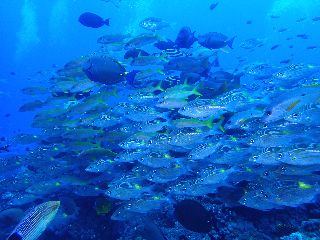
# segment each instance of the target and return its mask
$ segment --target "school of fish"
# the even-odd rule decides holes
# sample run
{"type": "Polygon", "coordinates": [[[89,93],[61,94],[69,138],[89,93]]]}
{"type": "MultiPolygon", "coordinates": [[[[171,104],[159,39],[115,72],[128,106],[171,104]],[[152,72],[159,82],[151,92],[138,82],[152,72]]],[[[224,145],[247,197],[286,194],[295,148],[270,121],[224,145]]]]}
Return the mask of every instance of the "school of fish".
{"type": "MultiPolygon", "coordinates": [[[[158,18],[150,17],[140,23],[140,27],[150,32],[135,36],[127,34],[102,35],[97,41],[101,48],[97,53],[71,61],[48,78],[46,86],[32,86],[22,89],[22,93],[39,98],[21,106],[20,112],[34,111],[33,128],[37,129],[38,134],[18,134],[8,146],[28,145],[28,150],[20,155],[13,154],[1,159],[0,193],[1,210],[11,207],[18,207],[36,201],[55,201],[65,194],[79,196],[104,197],[115,203],[121,203],[111,216],[113,220],[126,221],[136,215],[148,215],[181,198],[200,197],[217,193],[221,187],[242,190],[242,195],[237,204],[264,211],[286,207],[293,207],[312,202],[320,192],[320,67],[301,63],[276,65],[265,63],[248,63],[235,70],[225,70],[219,66],[219,55],[236,48],[233,44],[236,39],[217,32],[197,34],[188,27],[183,27],[178,33],[174,42],[154,32],[168,27],[168,23],[158,18]]],[[[261,41],[252,39],[239,45],[246,50],[262,45],[261,41]]]]}

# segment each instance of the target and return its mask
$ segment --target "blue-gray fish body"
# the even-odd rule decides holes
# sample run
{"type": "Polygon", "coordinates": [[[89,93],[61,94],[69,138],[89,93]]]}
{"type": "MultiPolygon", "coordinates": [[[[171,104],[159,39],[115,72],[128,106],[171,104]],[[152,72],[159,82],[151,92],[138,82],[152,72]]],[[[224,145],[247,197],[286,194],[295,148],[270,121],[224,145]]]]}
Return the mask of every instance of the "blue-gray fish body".
{"type": "Polygon", "coordinates": [[[211,49],[219,49],[228,46],[232,49],[233,48],[232,45],[235,38],[235,37],[232,38],[228,40],[228,37],[220,33],[214,32],[209,32],[209,33],[202,35],[199,36],[198,39],[199,44],[204,47],[211,49]]]}
{"type": "Polygon", "coordinates": [[[161,19],[162,18],[150,17],[149,17],[140,22],[140,27],[145,28],[143,29],[149,30],[153,32],[157,30],[160,30],[169,26],[169,24],[161,19]]]}
{"type": "Polygon", "coordinates": [[[88,60],[83,66],[83,70],[86,74],[90,80],[104,84],[109,85],[117,83],[125,80],[125,73],[126,71],[124,67],[118,62],[110,57],[102,56],[100,57],[96,56],[89,59],[88,60]]]}
{"type": "Polygon", "coordinates": [[[45,230],[49,224],[54,218],[57,212],[60,205],[60,201],[50,201],[41,204],[37,206],[26,215],[7,239],[8,240],[36,240],[45,230]]]}

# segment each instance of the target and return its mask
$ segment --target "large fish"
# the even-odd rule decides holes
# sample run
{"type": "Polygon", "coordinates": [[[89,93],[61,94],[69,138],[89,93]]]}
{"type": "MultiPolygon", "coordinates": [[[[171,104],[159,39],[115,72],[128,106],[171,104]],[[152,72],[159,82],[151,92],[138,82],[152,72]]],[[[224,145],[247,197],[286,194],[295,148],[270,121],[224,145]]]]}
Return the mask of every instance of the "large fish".
{"type": "Polygon", "coordinates": [[[86,13],[81,14],[79,18],[79,22],[83,25],[87,27],[95,28],[99,28],[105,25],[109,26],[110,25],[109,18],[105,20],[99,16],[93,13],[88,12],[84,12],[86,13]]]}
{"type": "Polygon", "coordinates": [[[104,56],[98,57],[100,56],[96,56],[89,59],[83,66],[83,70],[86,74],[90,80],[108,85],[117,83],[125,80],[125,74],[126,70],[125,69],[120,63],[113,59],[109,57],[104,56]]]}
{"type": "Polygon", "coordinates": [[[209,33],[202,35],[199,36],[198,39],[199,44],[204,47],[211,49],[218,49],[223,48],[227,46],[233,49],[233,42],[235,38],[235,37],[228,39],[228,37],[220,33],[214,32],[209,32],[209,33]]]}
{"type": "Polygon", "coordinates": [[[6,240],[34,240],[38,239],[40,235],[44,232],[47,227],[54,218],[58,210],[60,205],[60,201],[50,201],[41,204],[37,206],[26,215],[6,240]]]}
{"type": "Polygon", "coordinates": [[[182,27],[179,32],[175,41],[176,46],[179,48],[190,48],[193,44],[193,43],[197,41],[197,38],[194,36],[195,32],[192,32],[190,28],[188,27],[182,27]]]}

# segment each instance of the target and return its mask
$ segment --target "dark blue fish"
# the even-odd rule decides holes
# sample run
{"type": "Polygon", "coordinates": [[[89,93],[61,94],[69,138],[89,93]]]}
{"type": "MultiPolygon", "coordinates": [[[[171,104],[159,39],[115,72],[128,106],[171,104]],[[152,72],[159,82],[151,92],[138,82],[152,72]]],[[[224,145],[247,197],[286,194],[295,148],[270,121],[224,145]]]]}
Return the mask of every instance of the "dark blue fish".
{"type": "Polygon", "coordinates": [[[126,70],[125,69],[120,63],[113,59],[109,57],[103,56],[96,56],[89,59],[88,60],[83,66],[83,70],[86,74],[89,79],[95,82],[97,82],[108,85],[118,83],[124,80],[125,78],[125,74],[126,70]]]}
{"type": "Polygon", "coordinates": [[[312,18],[312,21],[320,21],[320,16],[312,18]]]}
{"type": "Polygon", "coordinates": [[[277,31],[281,33],[287,31],[289,29],[285,28],[281,28],[277,31]]]}
{"type": "Polygon", "coordinates": [[[300,18],[296,20],[297,23],[302,22],[307,18],[300,18]]]}
{"type": "Polygon", "coordinates": [[[134,87],[134,83],[135,77],[137,73],[142,72],[139,70],[134,70],[130,71],[126,76],[126,79],[128,84],[134,87]]]}
{"type": "Polygon", "coordinates": [[[235,37],[228,39],[228,37],[220,33],[214,32],[209,32],[209,33],[202,35],[199,36],[198,42],[200,45],[209,49],[219,49],[228,46],[232,49],[233,49],[233,44],[235,37]]]}
{"type": "Polygon", "coordinates": [[[250,21],[249,19],[246,23],[246,24],[251,25],[252,23],[251,19],[250,21]]]}
{"type": "Polygon", "coordinates": [[[310,37],[306,34],[297,34],[299,35],[295,35],[299,38],[303,39],[307,39],[310,37]]]}
{"type": "Polygon", "coordinates": [[[103,26],[104,25],[110,26],[109,18],[105,20],[99,16],[93,13],[88,12],[84,12],[86,13],[81,14],[79,18],[79,22],[83,25],[87,27],[95,28],[99,28],[103,26]]]}
{"type": "Polygon", "coordinates": [[[166,40],[168,41],[159,41],[154,44],[154,47],[158,48],[160,50],[172,49],[175,48],[175,44],[172,40],[168,39],[166,40]]]}
{"type": "Polygon", "coordinates": [[[217,7],[218,3],[219,2],[215,3],[212,3],[209,8],[211,9],[209,10],[213,10],[217,7]]]}
{"type": "Polygon", "coordinates": [[[197,41],[197,38],[194,36],[195,32],[192,32],[190,28],[188,27],[182,27],[179,32],[177,38],[176,37],[175,43],[178,48],[185,48],[189,49],[193,44],[193,43],[197,41]]]}
{"type": "Polygon", "coordinates": [[[125,59],[133,58],[137,58],[139,56],[147,56],[151,55],[147,52],[141,49],[133,48],[134,49],[130,49],[125,53],[124,58],[125,59]]]}
{"type": "Polygon", "coordinates": [[[316,49],[318,47],[314,45],[313,45],[311,46],[306,47],[306,49],[311,50],[316,49]]]}
{"type": "Polygon", "coordinates": [[[213,66],[216,67],[220,67],[220,65],[219,58],[216,56],[212,63],[213,66]]]}
{"type": "Polygon", "coordinates": [[[10,152],[9,149],[9,145],[4,145],[6,146],[0,146],[0,153],[3,152],[10,152]]]}
{"type": "Polygon", "coordinates": [[[270,50],[274,50],[278,48],[280,45],[276,44],[278,45],[275,45],[270,48],[270,50]]]}
{"type": "Polygon", "coordinates": [[[285,59],[279,62],[282,64],[287,64],[291,62],[291,60],[289,59],[285,59]]]}
{"type": "Polygon", "coordinates": [[[175,207],[175,215],[178,221],[181,225],[187,229],[195,232],[204,233],[209,233],[213,226],[213,220],[211,215],[209,211],[208,212],[204,206],[203,208],[203,205],[196,201],[190,199],[186,199],[179,202],[177,203],[175,207]]]}

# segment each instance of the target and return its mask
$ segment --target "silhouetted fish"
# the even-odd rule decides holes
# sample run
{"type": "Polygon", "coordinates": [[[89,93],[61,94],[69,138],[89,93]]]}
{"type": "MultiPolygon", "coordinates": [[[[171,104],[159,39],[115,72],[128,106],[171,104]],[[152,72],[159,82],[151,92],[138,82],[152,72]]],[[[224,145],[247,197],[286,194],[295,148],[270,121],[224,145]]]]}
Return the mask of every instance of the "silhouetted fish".
{"type": "Polygon", "coordinates": [[[110,26],[109,18],[105,20],[99,16],[93,13],[88,12],[84,12],[86,13],[81,14],[79,18],[79,22],[83,25],[87,27],[95,28],[99,28],[103,26],[104,25],[110,26]]]}

